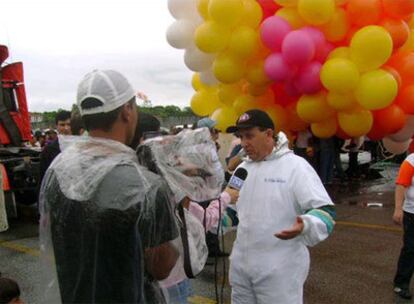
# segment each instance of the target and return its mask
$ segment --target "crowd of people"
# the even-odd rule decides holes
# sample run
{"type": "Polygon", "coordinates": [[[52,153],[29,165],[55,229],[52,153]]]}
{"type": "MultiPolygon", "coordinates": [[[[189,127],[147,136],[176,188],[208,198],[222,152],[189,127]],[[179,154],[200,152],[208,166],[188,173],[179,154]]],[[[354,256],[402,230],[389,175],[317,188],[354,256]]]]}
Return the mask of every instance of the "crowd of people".
{"type": "MultiPolygon", "coordinates": [[[[190,130],[163,131],[157,117],[139,112],[135,99],[135,91],[123,75],[113,70],[95,70],[84,77],[78,86],[77,99],[80,115],[74,118],[69,111],[59,112],[56,118],[56,136],[45,139],[41,154],[41,181],[39,197],[40,235],[43,275],[42,281],[45,303],[187,303],[191,292],[190,279],[203,269],[208,255],[222,256],[217,235],[222,229],[237,226],[237,237],[232,249],[229,280],[232,288],[232,304],[303,303],[303,286],[309,271],[310,257],[307,247],[315,245],[329,237],[334,228],[336,215],[334,205],[324,185],[331,183],[334,164],[338,166],[338,144],[335,139],[317,140],[308,132],[300,133],[296,139],[293,153],[285,134],[276,131],[272,119],[262,110],[250,110],[241,115],[226,131],[235,135],[227,154],[225,170],[221,166],[217,152],[220,148],[215,121],[209,118],[200,119],[190,130]]],[[[407,285],[413,273],[405,271],[409,263],[412,270],[412,218],[405,215],[413,211],[406,206],[404,210],[405,247],[401,254],[399,271],[395,280],[396,292],[405,297],[410,296],[407,285]]],[[[414,173],[410,158],[398,182],[400,189],[394,220],[401,224],[404,196],[414,173]]],[[[355,152],[356,142],[350,141],[350,154],[355,152]]],[[[19,299],[20,290],[13,299],[19,299]]]]}

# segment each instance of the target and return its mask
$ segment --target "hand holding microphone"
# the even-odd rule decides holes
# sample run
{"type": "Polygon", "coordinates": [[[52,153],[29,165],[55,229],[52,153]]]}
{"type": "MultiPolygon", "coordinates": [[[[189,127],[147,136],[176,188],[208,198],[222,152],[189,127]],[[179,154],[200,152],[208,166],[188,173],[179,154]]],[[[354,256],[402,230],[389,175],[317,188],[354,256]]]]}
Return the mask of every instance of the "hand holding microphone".
{"type": "Polygon", "coordinates": [[[235,204],[237,201],[239,196],[239,192],[242,187],[244,182],[246,179],[248,174],[247,170],[243,168],[238,168],[235,172],[231,178],[225,190],[231,197],[231,203],[235,204]]]}

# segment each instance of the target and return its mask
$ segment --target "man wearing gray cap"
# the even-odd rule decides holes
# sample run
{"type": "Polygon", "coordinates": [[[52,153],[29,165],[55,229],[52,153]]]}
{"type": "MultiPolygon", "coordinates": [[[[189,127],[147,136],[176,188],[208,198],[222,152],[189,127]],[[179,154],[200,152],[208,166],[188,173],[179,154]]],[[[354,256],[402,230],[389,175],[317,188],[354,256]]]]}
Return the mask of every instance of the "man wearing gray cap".
{"type": "Polygon", "coordinates": [[[40,235],[42,256],[44,261],[45,303],[162,303],[162,296],[151,291],[151,283],[167,277],[175,264],[179,253],[168,241],[176,238],[178,234],[170,203],[172,196],[168,187],[162,179],[139,166],[134,151],[127,146],[132,141],[137,124],[138,116],[134,90],[124,76],[114,70],[92,71],[84,77],[78,86],[77,101],[84,124],[89,133],[89,137],[78,137],[64,147],[62,153],[57,157],[48,170],[42,184],[40,204],[41,214],[40,235]],[[144,271],[148,279],[144,279],[144,271]]]}

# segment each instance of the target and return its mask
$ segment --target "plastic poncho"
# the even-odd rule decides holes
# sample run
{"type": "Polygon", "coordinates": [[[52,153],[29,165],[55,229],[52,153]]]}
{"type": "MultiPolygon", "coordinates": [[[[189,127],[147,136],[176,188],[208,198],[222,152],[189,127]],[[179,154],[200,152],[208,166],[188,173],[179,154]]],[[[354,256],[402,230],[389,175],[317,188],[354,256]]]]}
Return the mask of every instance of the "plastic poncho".
{"type": "Polygon", "coordinates": [[[135,151],[116,141],[86,137],[60,137],[60,143],[63,151],[53,162],[48,170],[42,183],[40,199],[40,240],[43,265],[43,289],[45,294],[44,303],[100,303],[104,302],[129,303],[146,303],[148,287],[143,286],[151,280],[144,280],[144,250],[175,239],[178,235],[176,223],[173,217],[170,203],[173,198],[167,185],[162,179],[138,165],[135,151]]]}
{"type": "MultiPolygon", "coordinates": [[[[194,130],[185,130],[174,136],[167,136],[150,139],[138,148],[138,154],[139,162],[151,170],[163,176],[175,194],[176,202],[180,202],[186,195],[193,201],[207,201],[219,198],[224,180],[224,171],[219,160],[215,143],[211,139],[210,131],[206,128],[194,130]]],[[[203,226],[203,215],[191,213],[195,209],[190,207],[189,211],[185,210],[185,215],[187,219],[187,231],[189,238],[189,242],[194,244],[197,249],[192,251],[191,262],[197,264],[193,269],[199,269],[203,267],[208,257],[208,250],[205,241],[205,230],[203,226]]],[[[180,238],[176,243],[180,252],[180,258],[167,279],[161,282],[163,286],[174,289],[174,285],[183,281],[186,277],[184,269],[183,248],[180,238]]],[[[216,222],[219,217],[217,210],[216,222]]]]}
{"type": "Polygon", "coordinates": [[[216,199],[220,196],[221,191],[224,181],[224,172],[219,159],[214,141],[212,141],[210,133],[207,128],[192,130],[185,130],[174,136],[167,136],[159,137],[147,140],[139,149],[138,153],[140,158],[140,163],[146,164],[150,169],[159,172],[167,182],[174,193],[178,203],[185,196],[189,197],[192,201],[198,202],[216,199]],[[152,152],[145,154],[145,149],[152,152]]]}
{"type": "Polygon", "coordinates": [[[232,288],[232,303],[237,304],[244,303],[253,304],[282,303],[297,304],[302,303],[303,285],[308,274],[310,260],[307,246],[312,246],[328,237],[332,230],[334,223],[331,216],[318,208],[334,205],[331,200],[315,171],[305,159],[295,155],[289,150],[287,138],[283,133],[279,133],[277,141],[272,153],[262,161],[253,161],[248,159],[239,166],[245,168],[248,174],[241,190],[237,206],[239,221],[236,240],[231,254],[230,281],[232,288]],[[285,229],[291,229],[298,215],[304,220],[304,229],[300,235],[290,240],[281,240],[273,235],[285,229]]]}

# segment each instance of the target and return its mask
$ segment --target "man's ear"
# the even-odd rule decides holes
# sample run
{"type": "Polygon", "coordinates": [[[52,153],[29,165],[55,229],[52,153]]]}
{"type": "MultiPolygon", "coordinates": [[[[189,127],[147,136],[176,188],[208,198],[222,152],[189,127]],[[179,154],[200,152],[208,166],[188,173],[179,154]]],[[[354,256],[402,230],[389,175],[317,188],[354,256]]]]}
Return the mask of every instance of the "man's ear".
{"type": "Polygon", "coordinates": [[[130,121],[132,114],[133,108],[132,106],[129,102],[122,106],[122,109],[120,115],[123,122],[127,122],[130,121]]]}
{"type": "Polygon", "coordinates": [[[267,129],[266,134],[270,137],[274,138],[275,136],[275,131],[271,129],[267,129]]]}

